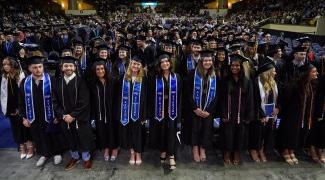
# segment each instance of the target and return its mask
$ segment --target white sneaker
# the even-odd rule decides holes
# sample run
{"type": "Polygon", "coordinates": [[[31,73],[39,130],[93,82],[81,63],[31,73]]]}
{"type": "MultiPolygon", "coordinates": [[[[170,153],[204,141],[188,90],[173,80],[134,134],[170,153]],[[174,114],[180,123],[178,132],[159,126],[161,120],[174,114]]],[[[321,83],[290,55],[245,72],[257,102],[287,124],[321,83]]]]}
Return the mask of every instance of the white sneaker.
{"type": "Polygon", "coordinates": [[[36,165],[36,167],[39,167],[44,165],[47,159],[45,156],[41,156],[37,162],[36,165]]]}
{"type": "Polygon", "coordinates": [[[62,156],[60,155],[55,155],[54,158],[54,164],[57,165],[61,163],[62,161],[62,156]]]}

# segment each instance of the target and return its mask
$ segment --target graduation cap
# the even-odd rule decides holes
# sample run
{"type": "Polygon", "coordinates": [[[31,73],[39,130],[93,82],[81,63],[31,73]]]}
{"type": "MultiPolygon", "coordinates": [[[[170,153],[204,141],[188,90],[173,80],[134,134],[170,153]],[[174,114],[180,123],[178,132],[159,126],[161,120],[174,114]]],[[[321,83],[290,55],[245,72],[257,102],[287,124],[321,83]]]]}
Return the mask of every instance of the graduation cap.
{"type": "Polygon", "coordinates": [[[191,42],[190,43],[193,45],[198,45],[202,46],[202,41],[201,41],[197,39],[193,39],[189,41],[191,42]]]}
{"type": "Polygon", "coordinates": [[[142,61],[142,59],[137,55],[133,55],[131,58],[132,61],[135,61],[141,63],[142,61]]]}
{"type": "Polygon", "coordinates": [[[27,59],[28,65],[37,64],[43,64],[44,62],[44,57],[42,56],[32,56],[28,58],[27,59]]]}
{"type": "Polygon", "coordinates": [[[209,50],[205,50],[200,52],[202,58],[203,56],[203,58],[206,57],[213,57],[214,55],[214,51],[209,50]]]}
{"type": "Polygon", "coordinates": [[[146,36],[140,35],[139,34],[136,38],[136,40],[145,41],[146,41],[146,36]]]}
{"type": "Polygon", "coordinates": [[[123,50],[128,51],[132,49],[131,47],[124,44],[123,44],[119,46],[118,49],[119,50],[123,50]]]}
{"type": "Polygon", "coordinates": [[[278,44],[280,47],[288,47],[289,44],[285,41],[281,39],[280,40],[278,44]]]}
{"type": "Polygon", "coordinates": [[[13,31],[9,29],[10,30],[5,30],[4,33],[5,36],[12,35],[13,35],[13,31]]]}
{"type": "Polygon", "coordinates": [[[110,50],[110,49],[106,43],[103,43],[97,46],[96,47],[96,48],[98,51],[103,50],[108,50],[106,51],[110,50]]]}
{"type": "Polygon", "coordinates": [[[34,51],[39,50],[40,46],[37,44],[30,43],[26,43],[21,45],[29,51],[34,51]]]}
{"type": "Polygon", "coordinates": [[[255,47],[257,43],[255,42],[257,41],[248,41],[247,44],[247,46],[251,47],[255,47]]]}
{"type": "Polygon", "coordinates": [[[65,56],[60,58],[60,62],[63,64],[64,63],[71,63],[75,64],[76,60],[77,61],[79,60],[72,56],[65,56]]]}
{"type": "Polygon", "coordinates": [[[84,44],[81,38],[80,37],[76,37],[73,41],[73,46],[83,46],[84,44]]]}
{"type": "Polygon", "coordinates": [[[306,37],[302,37],[295,40],[298,41],[301,43],[301,44],[307,42],[311,42],[311,40],[307,35],[306,37]]]}
{"type": "Polygon", "coordinates": [[[66,52],[73,52],[74,50],[75,49],[69,46],[67,46],[63,47],[60,51],[61,53],[66,52]]]}
{"type": "Polygon", "coordinates": [[[232,62],[239,61],[242,63],[246,61],[249,61],[249,59],[242,55],[238,54],[232,54],[228,57],[230,57],[230,61],[232,62]]]}
{"type": "Polygon", "coordinates": [[[298,46],[294,48],[293,51],[295,53],[302,52],[306,52],[305,48],[301,46],[298,46]]]}
{"type": "Polygon", "coordinates": [[[258,68],[258,72],[256,73],[260,74],[269,70],[273,68],[275,68],[275,64],[272,58],[268,56],[266,56],[264,63],[259,64],[258,68]]]}
{"type": "Polygon", "coordinates": [[[216,38],[215,38],[211,36],[209,36],[208,38],[207,36],[207,41],[210,42],[214,41],[217,42],[216,38]]]}
{"type": "Polygon", "coordinates": [[[159,63],[162,59],[168,58],[166,59],[170,59],[170,58],[172,55],[172,53],[166,51],[162,51],[161,52],[160,51],[158,55],[158,59],[159,63]]]}
{"type": "Polygon", "coordinates": [[[277,44],[269,44],[268,49],[268,55],[271,56],[272,56],[278,52],[278,49],[281,49],[281,46],[277,44]]]}
{"type": "Polygon", "coordinates": [[[161,40],[161,44],[162,43],[166,46],[174,46],[178,45],[174,42],[168,39],[163,39],[165,40],[161,40]]]}
{"type": "Polygon", "coordinates": [[[241,50],[242,46],[243,45],[237,44],[233,44],[235,45],[232,45],[228,48],[233,52],[239,50],[241,50]]]}
{"type": "Polygon", "coordinates": [[[228,50],[224,47],[219,47],[215,49],[215,51],[220,52],[221,51],[228,52],[228,50]]]}

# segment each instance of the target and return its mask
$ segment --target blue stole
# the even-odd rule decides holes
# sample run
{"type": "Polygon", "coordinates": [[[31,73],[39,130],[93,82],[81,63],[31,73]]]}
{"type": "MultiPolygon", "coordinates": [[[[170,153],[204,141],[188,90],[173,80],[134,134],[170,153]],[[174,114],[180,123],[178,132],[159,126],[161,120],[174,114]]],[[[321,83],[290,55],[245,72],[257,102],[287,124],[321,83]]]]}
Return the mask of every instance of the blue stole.
{"type": "MultiPolygon", "coordinates": [[[[45,116],[45,120],[47,123],[51,123],[54,119],[54,114],[52,102],[51,91],[51,82],[49,74],[45,73],[44,72],[43,79],[43,95],[45,116]]],[[[24,84],[25,102],[27,120],[32,124],[35,119],[34,107],[33,96],[33,86],[32,75],[29,75],[26,79],[24,84]]]]}
{"type": "Polygon", "coordinates": [[[82,69],[82,74],[84,74],[86,70],[87,66],[87,60],[86,53],[84,53],[84,55],[81,59],[80,66],[81,71],[82,69]]]}
{"type": "Polygon", "coordinates": [[[124,126],[128,124],[129,122],[130,108],[131,110],[131,119],[135,122],[139,119],[140,115],[140,110],[141,90],[141,82],[135,82],[134,81],[132,89],[133,87],[132,95],[130,92],[131,84],[128,80],[124,79],[123,78],[122,90],[121,109],[121,124],[124,126]]]}
{"type": "Polygon", "coordinates": [[[211,77],[210,75],[209,79],[208,94],[206,97],[206,99],[203,109],[202,106],[202,98],[203,84],[203,80],[197,72],[197,70],[196,69],[194,76],[194,82],[193,95],[193,99],[197,107],[198,107],[202,110],[205,110],[207,106],[208,107],[215,97],[216,95],[216,84],[217,86],[216,80],[216,76],[211,77]]]}
{"type": "Polygon", "coordinates": [[[189,55],[187,59],[187,71],[190,71],[194,69],[195,67],[194,63],[192,59],[192,55],[189,55]]]}
{"type": "Polygon", "coordinates": [[[6,50],[8,54],[10,53],[12,46],[13,43],[11,42],[7,42],[6,45],[6,50]]]}
{"type": "Polygon", "coordinates": [[[122,62],[118,63],[119,76],[120,75],[124,75],[125,73],[125,63],[122,62]]]}
{"type": "MultiPolygon", "coordinates": [[[[169,77],[169,106],[168,110],[169,116],[170,119],[175,120],[177,116],[177,78],[176,74],[170,74],[169,77]]],[[[155,118],[159,121],[161,121],[164,117],[164,83],[163,78],[156,78],[156,91],[155,96],[155,118]]]]}

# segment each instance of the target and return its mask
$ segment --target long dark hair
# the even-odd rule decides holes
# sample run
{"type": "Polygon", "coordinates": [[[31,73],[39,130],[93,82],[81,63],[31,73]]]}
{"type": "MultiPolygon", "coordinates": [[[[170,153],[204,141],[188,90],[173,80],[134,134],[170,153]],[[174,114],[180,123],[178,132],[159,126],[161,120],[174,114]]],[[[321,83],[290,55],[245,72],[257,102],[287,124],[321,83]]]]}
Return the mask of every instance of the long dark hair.
{"type": "MultiPolygon", "coordinates": [[[[156,65],[156,71],[158,76],[162,76],[163,72],[163,71],[160,66],[161,66],[161,62],[159,60],[158,63],[156,65]]],[[[170,73],[174,73],[173,70],[173,64],[170,57],[169,56],[168,61],[170,64],[170,68],[169,69],[170,73]]]]}
{"type": "MultiPolygon", "coordinates": [[[[247,77],[245,75],[242,63],[240,61],[240,71],[238,75],[238,82],[240,86],[243,90],[247,89],[248,85],[248,81],[249,81],[247,77]]],[[[234,87],[233,81],[234,83],[235,81],[233,77],[233,74],[231,70],[231,64],[234,62],[231,62],[228,70],[229,73],[227,77],[227,80],[226,80],[229,86],[228,85],[230,94],[233,91],[234,87]]]]}
{"type": "Polygon", "coordinates": [[[18,63],[11,57],[6,57],[2,60],[1,65],[1,74],[6,74],[5,70],[4,70],[2,62],[5,60],[8,60],[11,67],[11,72],[9,72],[10,76],[14,78],[16,81],[17,82],[19,81],[20,69],[18,63]]]}
{"type": "Polygon", "coordinates": [[[94,84],[99,81],[99,79],[96,74],[96,67],[101,65],[104,66],[105,72],[104,78],[106,82],[109,80],[111,75],[110,74],[106,65],[104,61],[97,61],[95,62],[94,62],[91,68],[91,80],[93,84],[94,82],[94,84]]]}

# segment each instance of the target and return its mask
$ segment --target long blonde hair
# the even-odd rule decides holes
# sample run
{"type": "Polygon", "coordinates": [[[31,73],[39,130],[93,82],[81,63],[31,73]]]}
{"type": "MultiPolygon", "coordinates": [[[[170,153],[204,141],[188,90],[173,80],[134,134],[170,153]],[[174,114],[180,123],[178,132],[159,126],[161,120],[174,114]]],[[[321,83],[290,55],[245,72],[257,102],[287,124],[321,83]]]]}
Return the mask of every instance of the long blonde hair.
{"type": "Polygon", "coordinates": [[[272,74],[274,70],[274,68],[273,68],[266,71],[261,74],[260,73],[260,78],[263,88],[265,92],[268,92],[272,90],[275,90],[276,84],[275,79],[274,81],[274,76],[272,74]]]}
{"type": "MultiPolygon", "coordinates": [[[[135,63],[131,60],[128,67],[126,72],[124,78],[125,79],[129,81],[132,81],[132,72],[131,67],[132,63],[135,63]]],[[[144,69],[142,65],[142,63],[140,69],[140,70],[135,80],[135,81],[140,82],[142,82],[142,78],[144,77],[144,69]]]]}

